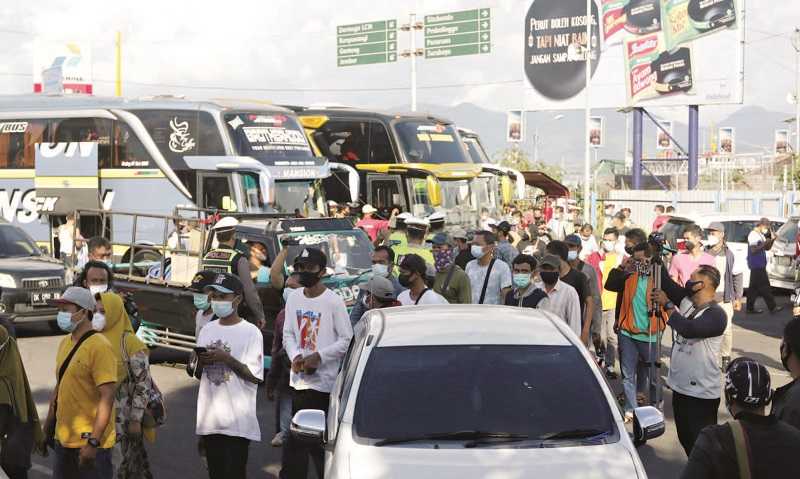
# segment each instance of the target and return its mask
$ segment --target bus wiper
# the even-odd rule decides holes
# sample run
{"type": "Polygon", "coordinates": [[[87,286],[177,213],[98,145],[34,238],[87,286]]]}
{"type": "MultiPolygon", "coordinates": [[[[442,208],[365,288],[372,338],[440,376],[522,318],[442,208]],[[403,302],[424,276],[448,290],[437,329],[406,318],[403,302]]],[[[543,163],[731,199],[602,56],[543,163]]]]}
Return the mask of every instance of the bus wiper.
{"type": "MultiPolygon", "coordinates": [[[[465,440],[472,441],[491,438],[520,440],[527,439],[528,435],[503,432],[492,432],[473,430],[466,430],[462,431],[457,431],[446,433],[434,433],[415,436],[387,438],[378,441],[373,445],[377,447],[386,445],[397,444],[417,441],[434,440],[465,440]]],[[[469,446],[465,445],[465,447],[475,447],[469,446]]]]}
{"type": "Polygon", "coordinates": [[[572,439],[600,439],[609,435],[609,431],[605,431],[597,429],[574,429],[572,430],[567,430],[558,432],[554,432],[541,435],[536,439],[545,440],[572,439]]]}

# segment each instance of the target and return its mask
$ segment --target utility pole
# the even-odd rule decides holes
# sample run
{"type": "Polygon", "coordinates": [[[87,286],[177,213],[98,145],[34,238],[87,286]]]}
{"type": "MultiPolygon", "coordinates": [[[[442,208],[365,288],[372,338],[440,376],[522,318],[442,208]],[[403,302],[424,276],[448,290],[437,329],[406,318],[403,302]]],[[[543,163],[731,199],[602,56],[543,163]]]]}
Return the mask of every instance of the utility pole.
{"type": "Polygon", "coordinates": [[[115,94],[118,98],[122,96],[121,59],[121,32],[117,30],[115,41],[115,94]]]}
{"type": "Polygon", "coordinates": [[[800,28],[796,27],[792,39],[792,45],[796,52],[795,90],[794,101],[795,99],[795,146],[794,155],[792,155],[792,163],[791,170],[793,191],[795,188],[795,165],[797,155],[800,155],[800,28]]]}
{"type": "Polygon", "coordinates": [[[416,38],[415,31],[423,28],[423,22],[416,22],[416,13],[409,13],[409,23],[401,26],[400,30],[409,32],[410,44],[410,49],[402,52],[400,56],[412,59],[411,60],[411,111],[414,112],[417,110],[417,82],[416,61],[416,57],[424,55],[424,49],[416,49],[416,38]]]}
{"type": "Polygon", "coordinates": [[[591,108],[590,97],[591,65],[592,41],[592,6],[593,0],[586,0],[586,46],[584,51],[586,56],[585,67],[585,126],[584,143],[585,147],[584,170],[583,200],[584,222],[591,223],[590,199],[591,189],[591,146],[589,141],[591,108]]]}

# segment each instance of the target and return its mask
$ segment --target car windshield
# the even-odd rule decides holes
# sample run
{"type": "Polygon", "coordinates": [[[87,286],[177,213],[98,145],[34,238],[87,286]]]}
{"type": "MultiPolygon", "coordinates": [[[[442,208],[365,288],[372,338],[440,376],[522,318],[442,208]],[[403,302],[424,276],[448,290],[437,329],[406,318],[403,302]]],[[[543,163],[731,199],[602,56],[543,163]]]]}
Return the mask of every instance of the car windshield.
{"type": "Polygon", "coordinates": [[[465,431],[498,431],[538,438],[565,431],[590,430],[615,435],[611,410],[599,383],[577,348],[571,346],[460,345],[442,346],[377,347],[371,352],[359,388],[355,407],[354,426],[358,436],[375,440],[465,431]]]}
{"type": "Polygon", "coordinates": [[[42,256],[41,252],[32,239],[24,232],[18,228],[10,225],[0,226],[0,258],[42,256]]]}
{"type": "Polygon", "coordinates": [[[320,217],[325,215],[325,199],[321,182],[319,179],[312,181],[279,181],[275,182],[275,202],[273,206],[275,212],[292,214],[299,213],[304,217],[320,217]]]}
{"type": "Polygon", "coordinates": [[[472,162],[476,164],[489,163],[488,158],[486,158],[485,153],[477,139],[472,137],[462,137],[463,142],[466,150],[472,162]]]}
{"type": "Polygon", "coordinates": [[[224,116],[225,122],[234,144],[237,154],[244,156],[250,156],[270,165],[281,165],[283,161],[314,160],[313,154],[303,130],[295,118],[281,113],[259,112],[228,114],[224,116]]]}
{"type": "Polygon", "coordinates": [[[455,131],[452,126],[434,122],[413,120],[397,121],[394,127],[399,137],[401,146],[409,162],[414,163],[432,163],[436,164],[451,163],[467,163],[471,162],[460,145],[455,131]]]}
{"type": "Polygon", "coordinates": [[[359,229],[345,231],[307,232],[297,232],[280,235],[279,240],[289,239],[290,243],[286,261],[287,270],[291,273],[294,260],[304,248],[309,246],[318,248],[324,252],[328,259],[328,267],[336,274],[357,274],[371,268],[372,243],[364,231],[359,229]]]}
{"type": "Polygon", "coordinates": [[[788,243],[795,243],[798,231],[798,223],[797,219],[791,219],[778,229],[776,235],[778,240],[781,240],[788,243]]]}
{"type": "Polygon", "coordinates": [[[693,222],[681,219],[672,218],[661,227],[660,232],[664,234],[665,239],[672,248],[677,248],[677,244],[678,240],[683,238],[683,230],[693,222]]]}
{"type": "MultiPolygon", "coordinates": [[[[724,221],[722,222],[725,228],[725,240],[730,243],[732,242],[741,243],[747,243],[747,238],[751,231],[752,232],[756,225],[757,221],[755,220],[749,220],[745,221],[724,221]]],[[[779,230],[783,224],[782,222],[772,222],[771,226],[773,230],[779,230]]]]}

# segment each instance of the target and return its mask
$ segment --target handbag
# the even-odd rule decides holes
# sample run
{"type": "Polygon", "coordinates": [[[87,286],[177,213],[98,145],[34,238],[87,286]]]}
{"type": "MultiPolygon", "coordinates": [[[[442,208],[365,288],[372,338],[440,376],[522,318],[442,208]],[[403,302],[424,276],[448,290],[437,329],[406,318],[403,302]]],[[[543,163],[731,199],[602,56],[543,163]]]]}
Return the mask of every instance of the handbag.
{"type": "MultiPolygon", "coordinates": [[[[147,401],[142,419],[142,428],[153,428],[163,425],[166,421],[166,409],[163,395],[150,374],[148,372],[149,382],[147,396],[147,401]]],[[[121,349],[123,353],[123,357],[127,368],[129,377],[134,378],[133,372],[130,366],[130,357],[127,351],[125,340],[125,336],[131,333],[127,331],[122,335],[121,342],[121,349]]]]}

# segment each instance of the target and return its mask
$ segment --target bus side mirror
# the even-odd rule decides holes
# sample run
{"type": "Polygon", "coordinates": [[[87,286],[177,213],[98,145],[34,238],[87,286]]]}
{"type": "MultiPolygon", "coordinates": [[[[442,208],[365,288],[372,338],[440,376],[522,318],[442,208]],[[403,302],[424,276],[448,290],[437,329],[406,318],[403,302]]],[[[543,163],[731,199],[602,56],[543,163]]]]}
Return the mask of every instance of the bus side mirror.
{"type": "Polygon", "coordinates": [[[511,179],[507,176],[503,176],[500,178],[501,184],[500,188],[501,190],[502,202],[505,204],[512,202],[514,193],[511,179]]]}
{"type": "Polygon", "coordinates": [[[426,180],[426,184],[428,192],[428,198],[430,202],[431,206],[440,206],[442,201],[442,197],[441,186],[437,178],[431,175],[429,175],[426,180]]]}
{"type": "Polygon", "coordinates": [[[221,205],[223,210],[231,212],[235,212],[237,210],[237,206],[235,202],[232,200],[230,196],[224,196],[222,199],[222,205],[221,205]]]}

